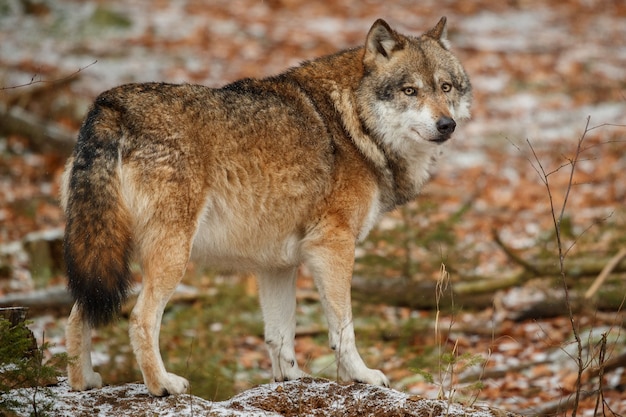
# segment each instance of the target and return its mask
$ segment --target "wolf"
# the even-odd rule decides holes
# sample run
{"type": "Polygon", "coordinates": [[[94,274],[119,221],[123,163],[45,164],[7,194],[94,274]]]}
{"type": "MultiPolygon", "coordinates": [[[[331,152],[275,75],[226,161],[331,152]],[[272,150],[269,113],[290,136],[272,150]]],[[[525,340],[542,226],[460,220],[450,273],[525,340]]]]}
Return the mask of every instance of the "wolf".
{"type": "Polygon", "coordinates": [[[102,377],[91,368],[91,329],[108,323],[119,312],[132,284],[129,263],[135,258],[141,267],[143,286],[129,318],[130,341],[147,388],[155,396],[184,393],[189,388],[188,380],[166,371],[159,350],[160,324],[166,303],[178,285],[192,256],[214,267],[254,272],[257,276],[260,303],[265,325],[264,332],[275,381],[291,380],[307,375],[298,366],[294,349],[297,269],[304,263],[313,276],[328,323],[329,345],[335,351],[339,379],[388,386],[388,379],[381,371],[368,368],[356,349],[350,293],[355,248],[383,214],[417,197],[459,121],[470,117],[471,87],[467,73],[450,50],[445,16],[433,28],[419,36],[401,35],[380,18],[369,28],[364,45],[306,62],[281,74],[263,79],[243,79],[219,88],[185,84],[145,83],[122,85],[99,95],[87,114],[63,174],[61,200],[66,217],[64,249],[69,289],[75,301],[66,328],[68,355],[73,358],[68,367],[69,382],[74,391],[102,387],[102,377]]]}

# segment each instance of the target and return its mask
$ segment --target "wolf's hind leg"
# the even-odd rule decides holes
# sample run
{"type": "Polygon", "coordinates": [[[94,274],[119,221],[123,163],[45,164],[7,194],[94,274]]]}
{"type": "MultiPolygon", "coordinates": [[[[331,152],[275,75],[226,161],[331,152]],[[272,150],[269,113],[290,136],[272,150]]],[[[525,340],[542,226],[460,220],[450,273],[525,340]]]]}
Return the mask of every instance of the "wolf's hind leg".
{"type": "Polygon", "coordinates": [[[297,272],[297,268],[288,268],[283,270],[260,273],[258,276],[259,294],[265,325],[265,338],[272,364],[273,379],[278,382],[297,379],[308,375],[299,369],[295,354],[294,344],[296,320],[295,315],[296,306],[295,287],[297,272]]]}
{"type": "Polygon", "coordinates": [[[83,315],[77,304],[74,304],[66,326],[66,346],[69,359],[68,369],[68,377],[70,386],[73,390],[80,391],[102,387],[102,380],[100,374],[93,371],[91,356],[91,327],[83,315]]]}
{"type": "Polygon", "coordinates": [[[167,372],[163,363],[159,348],[159,337],[162,318],[165,307],[184,273],[189,256],[189,244],[186,237],[177,236],[164,239],[156,239],[151,251],[142,254],[143,274],[143,285],[136,304],[131,314],[129,329],[130,340],[145,383],[150,393],[156,396],[174,395],[186,392],[189,387],[188,381],[180,376],[167,372]]]}

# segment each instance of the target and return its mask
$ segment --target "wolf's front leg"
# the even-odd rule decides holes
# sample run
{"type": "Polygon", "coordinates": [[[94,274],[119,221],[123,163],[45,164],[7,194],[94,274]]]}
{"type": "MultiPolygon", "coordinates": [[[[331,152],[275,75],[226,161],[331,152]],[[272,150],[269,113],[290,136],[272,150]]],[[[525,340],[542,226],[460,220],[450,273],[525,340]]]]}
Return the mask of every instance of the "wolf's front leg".
{"type": "Polygon", "coordinates": [[[295,314],[296,306],[295,287],[297,272],[295,267],[279,271],[266,272],[258,274],[259,295],[265,324],[265,339],[272,363],[272,372],[274,380],[278,382],[297,379],[308,375],[299,369],[295,354],[294,343],[296,321],[295,314]]]}
{"type": "Polygon", "coordinates": [[[329,318],[329,342],[331,347],[335,351],[337,362],[339,378],[344,381],[354,381],[389,387],[389,382],[386,376],[380,371],[376,369],[371,369],[367,367],[358,352],[356,346],[351,314],[347,314],[343,319],[336,319],[336,323],[332,324],[329,318]]]}
{"type": "Polygon", "coordinates": [[[329,327],[329,340],[330,346],[335,352],[338,369],[338,375],[341,380],[361,382],[385,386],[390,386],[387,378],[381,371],[367,367],[358,352],[356,347],[351,308],[351,281],[354,259],[354,238],[348,235],[343,238],[336,233],[329,241],[323,242],[323,246],[312,247],[308,250],[307,263],[313,274],[321,299],[329,327]]]}

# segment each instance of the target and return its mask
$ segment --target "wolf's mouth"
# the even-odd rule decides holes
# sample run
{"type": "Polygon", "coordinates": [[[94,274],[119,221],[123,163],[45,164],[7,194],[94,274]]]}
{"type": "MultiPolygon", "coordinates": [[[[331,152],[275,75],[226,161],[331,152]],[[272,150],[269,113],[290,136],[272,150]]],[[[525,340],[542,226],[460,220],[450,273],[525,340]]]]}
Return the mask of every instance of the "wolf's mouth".
{"type": "Polygon", "coordinates": [[[451,134],[447,134],[438,137],[434,139],[430,139],[429,141],[437,144],[442,144],[449,140],[451,138],[451,134]]]}
{"type": "Polygon", "coordinates": [[[443,133],[441,133],[435,137],[434,138],[430,138],[426,137],[420,133],[418,129],[414,128],[410,129],[420,138],[425,141],[434,143],[438,144],[442,144],[449,140],[450,139],[452,135],[452,131],[443,133]]]}

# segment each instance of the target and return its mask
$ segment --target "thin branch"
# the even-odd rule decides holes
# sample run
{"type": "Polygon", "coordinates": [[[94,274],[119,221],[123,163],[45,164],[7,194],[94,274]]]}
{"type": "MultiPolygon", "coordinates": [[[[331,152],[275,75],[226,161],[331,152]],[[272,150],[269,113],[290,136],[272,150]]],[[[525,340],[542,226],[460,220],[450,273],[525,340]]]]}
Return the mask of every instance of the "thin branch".
{"type": "Polygon", "coordinates": [[[50,80],[46,80],[40,79],[36,80],[39,74],[34,74],[29,82],[13,86],[5,87],[0,87],[0,91],[9,90],[20,88],[42,83],[54,83],[63,82],[75,77],[80,73],[90,67],[94,65],[99,61],[96,60],[91,63],[85,66],[80,68],[74,72],[67,76],[59,79],[50,80]]]}
{"type": "MultiPolygon", "coordinates": [[[[531,159],[527,158],[531,165],[535,170],[539,176],[543,184],[547,186],[547,177],[546,173],[536,152],[529,139],[526,140],[526,141],[535,159],[535,162],[538,164],[539,168],[537,168],[531,159]]],[[[550,200],[552,202],[551,193],[549,192],[550,200]]],[[[552,203],[551,207],[553,207],[552,203]]]]}
{"type": "Polygon", "coordinates": [[[577,388],[572,401],[573,409],[572,416],[575,417],[577,412],[581,395],[582,375],[585,368],[582,357],[583,349],[582,342],[575,321],[566,278],[567,276],[565,268],[565,257],[572,247],[572,245],[564,252],[561,230],[561,225],[564,218],[570,194],[574,184],[574,176],[577,164],[580,160],[580,156],[583,150],[582,145],[589,130],[590,116],[588,116],[586,121],[585,128],[577,143],[577,146],[573,158],[568,160],[568,163],[550,172],[546,172],[536,152],[529,140],[527,142],[535,159],[537,166],[531,162],[531,164],[538,174],[546,189],[549,199],[552,218],[556,235],[556,240],[558,251],[559,263],[559,267],[569,318],[577,348],[577,357],[573,359],[577,362],[578,370],[576,384],[577,388]],[[568,164],[570,168],[569,178],[561,207],[557,214],[549,181],[549,177],[568,164]]]}
{"type": "Polygon", "coordinates": [[[576,326],[571,304],[569,294],[569,289],[567,284],[566,275],[564,264],[564,260],[565,254],[563,253],[560,229],[560,225],[564,217],[566,205],[572,188],[573,178],[576,168],[576,164],[581,153],[582,145],[589,128],[590,116],[588,116],[585,125],[585,129],[578,142],[574,158],[572,161],[568,185],[560,213],[556,226],[558,246],[562,281],[568,310],[569,317],[572,328],[573,334],[577,344],[578,352],[577,363],[578,367],[574,405],[573,409],[572,416],[575,417],[578,409],[581,393],[582,375],[584,368],[582,361],[582,356],[583,348],[579,333],[576,326]]]}
{"type": "MultiPolygon", "coordinates": [[[[548,176],[555,174],[562,169],[571,166],[572,162],[570,159],[564,156],[564,158],[569,162],[560,165],[560,166],[554,169],[546,174],[548,176]]],[[[595,158],[590,158],[586,159],[578,159],[577,162],[591,161],[597,159],[595,158]]]]}
{"type": "Polygon", "coordinates": [[[599,354],[599,362],[598,385],[599,385],[598,392],[599,395],[597,396],[594,411],[594,415],[598,415],[599,407],[600,405],[604,406],[603,386],[604,368],[606,348],[607,341],[607,337],[606,333],[602,333],[601,344],[599,354]]]}
{"type": "MultiPolygon", "coordinates": [[[[626,140],[618,139],[614,140],[610,140],[604,141],[597,143],[592,144],[584,148],[583,148],[582,152],[584,152],[590,149],[600,146],[617,143],[621,144],[622,143],[626,143],[626,140]]],[[[626,125],[612,125],[610,126],[615,126],[626,127],[626,125]]]]}
{"type": "Polygon", "coordinates": [[[577,163],[578,163],[580,154],[581,154],[582,144],[589,130],[589,123],[591,118],[589,115],[586,122],[585,129],[578,142],[575,154],[573,160],[571,160],[571,165],[570,176],[564,199],[559,217],[559,224],[564,217],[564,214],[569,196],[571,191],[571,186],[573,183],[573,179],[577,163]]]}
{"type": "Polygon", "coordinates": [[[572,248],[578,243],[579,239],[583,236],[592,228],[597,225],[606,221],[611,217],[612,217],[614,213],[612,210],[612,212],[603,218],[595,221],[587,227],[575,237],[574,241],[571,244],[565,251],[564,255],[565,255],[566,258],[572,248]]]}
{"type": "Polygon", "coordinates": [[[626,127],[626,125],[622,124],[604,123],[602,123],[602,124],[587,128],[585,133],[587,133],[591,131],[599,128],[608,127],[626,127]]]}

